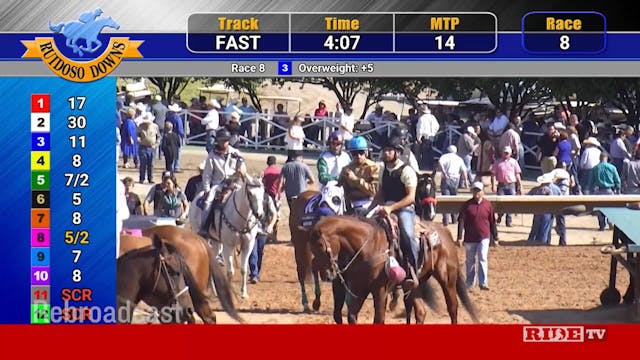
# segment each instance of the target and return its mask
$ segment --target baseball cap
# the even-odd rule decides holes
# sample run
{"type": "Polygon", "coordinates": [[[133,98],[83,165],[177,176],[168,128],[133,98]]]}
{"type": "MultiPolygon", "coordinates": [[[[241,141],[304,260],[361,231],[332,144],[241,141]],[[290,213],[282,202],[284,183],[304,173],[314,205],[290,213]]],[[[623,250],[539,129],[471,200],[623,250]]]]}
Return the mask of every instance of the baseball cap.
{"type": "Polygon", "coordinates": [[[163,180],[171,177],[172,175],[173,174],[169,171],[164,171],[162,174],[162,178],[163,180]]]}
{"type": "Polygon", "coordinates": [[[481,181],[477,181],[473,183],[471,189],[474,190],[484,190],[484,183],[480,182],[481,181]]]}

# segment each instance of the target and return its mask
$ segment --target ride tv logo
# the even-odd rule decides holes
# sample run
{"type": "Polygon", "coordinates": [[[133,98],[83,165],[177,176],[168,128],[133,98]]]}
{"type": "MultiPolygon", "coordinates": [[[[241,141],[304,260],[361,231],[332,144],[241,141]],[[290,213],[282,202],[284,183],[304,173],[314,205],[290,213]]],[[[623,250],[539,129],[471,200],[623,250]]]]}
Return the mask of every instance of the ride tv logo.
{"type": "Polygon", "coordinates": [[[607,329],[602,327],[570,326],[523,326],[523,342],[575,342],[598,341],[605,341],[607,337],[607,329]]]}
{"type": "Polygon", "coordinates": [[[75,82],[92,82],[108,75],[126,58],[143,58],[138,49],[143,41],[131,40],[127,37],[109,37],[100,33],[106,28],[117,30],[121,27],[112,17],[102,17],[103,11],[99,7],[93,11],[82,13],[77,20],[55,23],[49,22],[49,28],[56,37],[37,37],[33,40],[21,40],[22,44],[27,48],[22,58],[40,58],[52,72],[67,80],[75,82]],[[56,38],[61,42],[64,37],[64,47],[57,47],[56,38]],[[84,58],[88,59],[85,61],[73,60],[84,58]],[[99,55],[93,56],[99,51],[103,51],[99,55]]]}

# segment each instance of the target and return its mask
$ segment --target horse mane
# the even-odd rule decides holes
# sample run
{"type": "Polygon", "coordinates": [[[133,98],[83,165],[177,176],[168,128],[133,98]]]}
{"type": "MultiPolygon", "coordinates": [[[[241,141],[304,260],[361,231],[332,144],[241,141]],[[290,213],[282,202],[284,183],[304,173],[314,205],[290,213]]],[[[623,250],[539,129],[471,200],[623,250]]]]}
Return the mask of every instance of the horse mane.
{"type": "Polygon", "coordinates": [[[122,260],[126,260],[130,258],[145,256],[152,250],[158,250],[152,246],[154,245],[149,245],[147,246],[130,250],[118,257],[118,261],[122,260]]]}

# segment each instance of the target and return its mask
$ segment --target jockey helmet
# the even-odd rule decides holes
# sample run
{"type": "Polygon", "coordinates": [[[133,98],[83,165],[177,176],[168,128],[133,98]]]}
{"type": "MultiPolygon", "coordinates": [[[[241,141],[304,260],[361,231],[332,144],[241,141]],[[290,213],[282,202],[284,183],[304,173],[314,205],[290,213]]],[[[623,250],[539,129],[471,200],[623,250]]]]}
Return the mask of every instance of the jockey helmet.
{"type": "Polygon", "coordinates": [[[391,132],[391,137],[399,137],[404,140],[406,139],[409,133],[407,128],[403,126],[396,126],[391,132]]]}
{"type": "Polygon", "coordinates": [[[341,144],[343,143],[343,138],[342,134],[338,131],[334,131],[329,135],[328,142],[330,144],[335,143],[337,142],[341,144]]]}
{"type": "Polygon", "coordinates": [[[384,147],[385,148],[392,148],[398,152],[402,153],[404,150],[403,142],[401,137],[397,136],[391,136],[387,141],[384,147]]]}
{"type": "Polygon", "coordinates": [[[221,128],[223,129],[219,129],[216,133],[215,138],[217,142],[227,141],[230,139],[231,135],[229,131],[225,128],[221,128]]]}
{"type": "Polygon", "coordinates": [[[368,150],[368,144],[365,138],[361,136],[356,136],[351,139],[349,143],[349,150],[351,151],[368,150]]]}

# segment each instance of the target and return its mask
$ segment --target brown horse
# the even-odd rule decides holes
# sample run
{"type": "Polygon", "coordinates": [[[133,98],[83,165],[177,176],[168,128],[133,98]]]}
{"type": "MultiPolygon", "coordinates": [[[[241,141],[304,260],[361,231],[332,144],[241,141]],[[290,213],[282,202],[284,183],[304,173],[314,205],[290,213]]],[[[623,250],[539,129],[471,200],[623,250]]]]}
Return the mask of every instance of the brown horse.
{"type": "Polygon", "coordinates": [[[157,226],[143,230],[143,238],[121,234],[121,253],[128,250],[148,246],[152,237],[156,235],[176,248],[184,258],[195,279],[198,289],[204,294],[203,301],[194,298],[195,310],[205,323],[216,323],[216,317],[213,311],[215,296],[215,291],[224,310],[230,317],[239,322],[244,322],[235,308],[229,282],[223,268],[217,261],[212,249],[203,238],[188,230],[172,226],[157,226]]]}
{"type": "Polygon", "coordinates": [[[154,236],[152,246],[133,250],[117,259],[117,297],[118,323],[131,323],[134,309],[141,300],[159,310],[161,323],[180,323],[184,320],[189,323],[196,323],[193,314],[194,308],[190,291],[196,296],[203,296],[197,289],[194,278],[180,253],[172,246],[162,242],[159,237],[154,236]],[[124,310],[125,317],[120,316],[124,310]]]}
{"type": "MultiPolygon", "coordinates": [[[[319,193],[318,191],[309,190],[302,193],[293,201],[290,208],[289,225],[292,243],[294,247],[295,257],[298,279],[300,286],[302,303],[304,312],[311,312],[308,303],[305,284],[309,279],[311,274],[314,281],[315,298],[313,302],[313,310],[318,311],[321,305],[321,295],[320,280],[318,271],[313,269],[312,262],[313,256],[309,247],[309,238],[311,230],[300,226],[301,222],[301,218],[304,213],[304,209],[307,203],[311,198],[319,193]]],[[[435,216],[435,188],[433,172],[424,172],[418,175],[418,180],[415,207],[427,218],[432,220],[435,216]]],[[[400,289],[394,293],[392,304],[394,306],[401,293],[400,289]]],[[[340,282],[335,282],[332,287],[340,287],[340,282]]]]}
{"type": "MultiPolygon", "coordinates": [[[[315,226],[310,237],[310,247],[314,257],[314,267],[321,271],[321,275],[329,280],[340,279],[342,286],[334,286],[334,320],[338,323],[342,323],[342,304],[348,295],[348,323],[356,323],[358,314],[367,296],[371,293],[373,297],[375,310],[374,323],[384,323],[386,306],[387,292],[394,287],[389,281],[384,270],[388,254],[389,244],[385,230],[373,220],[342,216],[331,216],[322,219],[315,226]]],[[[426,238],[423,243],[427,248],[428,237],[436,238],[433,233],[437,234],[438,243],[424,250],[421,256],[421,268],[418,275],[420,288],[424,288],[429,277],[434,275],[443,288],[448,310],[452,323],[457,323],[458,295],[476,323],[477,318],[465,288],[461,273],[458,268],[457,253],[451,233],[444,227],[438,224],[422,223],[421,236],[426,238]]],[[[414,291],[407,294],[405,301],[407,314],[406,321],[410,324],[411,311],[415,308],[416,323],[424,323],[426,311],[421,297],[414,291]]]]}
{"type": "Polygon", "coordinates": [[[305,284],[312,273],[315,289],[315,298],[313,302],[313,308],[316,312],[321,306],[321,295],[319,273],[312,270],[312,254],[309,245],[309,238],[310,230],[301,226],[302,216],[304,213],[304,209],[309,199],[318,194],[320,192],[311,190],[302,193],[292,201],[290,209],[289,222],[289,227],[291,235],[291,239],[294,249],[298,280],[300,285],[303,311],[308,313],[311,312],[307,298],[305,284]]]}

